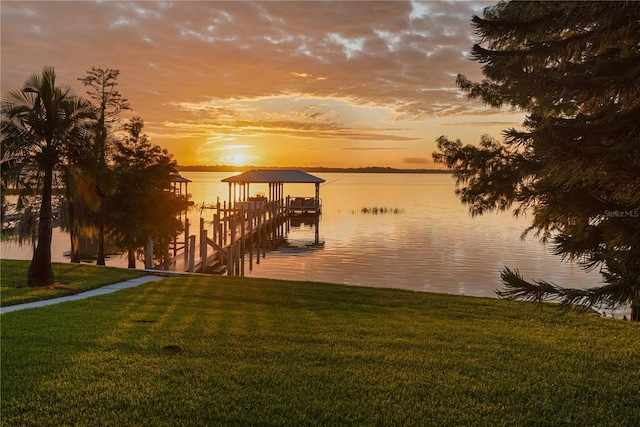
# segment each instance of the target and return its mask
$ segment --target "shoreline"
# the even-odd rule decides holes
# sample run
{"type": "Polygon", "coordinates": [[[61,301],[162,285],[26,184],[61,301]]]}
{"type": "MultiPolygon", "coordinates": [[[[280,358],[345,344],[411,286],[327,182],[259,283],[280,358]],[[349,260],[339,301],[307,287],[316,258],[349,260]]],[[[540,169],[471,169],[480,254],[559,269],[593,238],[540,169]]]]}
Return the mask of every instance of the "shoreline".
{"type": "Polygon", "coordinates": [[[244,172],[255,169],[286,170],[294,169],[308,172],[325,173],[396,173],[439,174],[451,174],[451,170],[435,169],[411,169],[384,167],[376,167],[372,166],[368,167],[348,168],[320,167],[275,167],[253,166],[212,165],[179,165],[175,168],[180,172],[244,172]]]}
{"type": "MultiPolygon", "coordinates": [[[[496,295],[475,295],[458,293],[427,291],[401,287],[362,285],[334,282],[333,281],[292,279],[282,278],[253,276],[243,276],[238,278],[250,280],[271,280],[301,283],[320,283],[359,288],[385,289],[411,292],[458,296],[477,298],[488,298],[502,300],[496,295]]],[[[161,277],[199,276],[226,277],[225,275],[219,276],[212,274],[193,273],[141,268],[131,269],[120,266],[113,265],[101,266],[86,262],[82,262],[75,265],[82,265],[100,268],[112,268],[143,273],[145,273],[144,277],[152,276],[161,277]]],[[[588,310],[594,313],[601,317],[622,320],[625,315],[629,319],[631,307],[618,308],[614,310],[607,308],[592,308],[588,310]]],[[[29,260],[21,259],[10,259],[4,258],[1,260],[20,261],[30,262],[29,260]]],[[[54,260],[53,264],[72,264],[54,260]]],[[[2,308],[14,306],[14,304],[3,305],[2,308]]],[[[554,304],[553,300],[545,302],[554,304]]],[[[104,287],[109,288],[109,284],[104,287]]],[[[45,299],[41,301],[46,301],[49,299],[45,299]]]]}

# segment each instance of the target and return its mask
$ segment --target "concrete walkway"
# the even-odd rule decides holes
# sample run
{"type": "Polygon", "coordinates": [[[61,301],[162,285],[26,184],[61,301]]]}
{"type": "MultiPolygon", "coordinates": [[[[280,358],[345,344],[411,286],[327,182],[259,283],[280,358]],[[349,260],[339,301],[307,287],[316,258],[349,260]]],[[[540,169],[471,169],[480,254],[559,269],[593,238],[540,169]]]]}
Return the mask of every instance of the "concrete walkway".
{"type": "Polygon", "coordinates": [[[147,283],[164,279],[165,277],[150,275],[148,275],[113,284],[76,294],[57,298],[14,305],[4,307],[0,307],[0,314],[8,313],[14,311],[41,307],[64,302],[78,300],[100,295],[112,293],[120,290],[138,286],[147,283]]]}

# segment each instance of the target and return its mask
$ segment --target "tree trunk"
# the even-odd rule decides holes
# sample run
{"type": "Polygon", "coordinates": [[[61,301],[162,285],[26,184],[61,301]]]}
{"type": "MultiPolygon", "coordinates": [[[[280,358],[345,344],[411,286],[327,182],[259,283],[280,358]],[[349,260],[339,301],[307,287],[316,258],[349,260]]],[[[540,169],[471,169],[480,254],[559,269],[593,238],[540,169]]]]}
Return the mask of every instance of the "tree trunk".
{"type": "Polygon", "coordinates": [[[136,263],[135,250],[130,248],[129,250],[128,248],[128,268],[135,269],[136,267],[136,263]]]}
{"type": "Polygon", "coordinates": [[[98,243],[98,247],[97,260],[96,264],[102,266],[106,265],[105,259],[104,242],[104,225],[102,221],[102,219],[99,220],[98,243]]]}
{"type": "Polygon", "coordinates": [[[630,320],[636,322],[640,322],[640,290],[639,290],[637,291],[636,292],[636,296],[631,305],[631,311],[630,320]]]}
{"type": "Polygon", "coordinates": [[[53,174],[53,165],[49,162],[43,166],[44,174],[43,189],[39,217],[37,246],[34,251],[32,260],[28,270],[28,286],[33,287],[47,286],[54,283],[54,277],[51,262],[52,219],[52,196],[53,174]]]}
{"type": "Polygon", "coordinates": [[[74,206],[73,201],[68,202],[69,222],[69,229],[71,250],[70,251],[70,259],[71,263],[80,263],[79,246],[78,228],[76,223],[74,206]]]}
{"type": "MultiPolygon", "coordinates": [[[[101,188],[102,174],[104,174],[107,169],[105,158],[106,132],[105,123],[105,108],[103,103],[97,125],[96,146],[98,157],[98,187],[101,188]]],[[[98,244],[97,265],[106,265],[105,259],[104,242],[104,233],[103,210],[98,211],[99,217],[98,244]]]]}
{"type": "Polygon", "coordinates": [[[7,209],[6,203],[5,192],[0,192],[0,231],[3,230],[4,223],[4,219],[6,214],[6,207],[7,209]]]}
{"type": "Polygon", "coordinates": [[[71,249],[70,258],[70,262],[73,263],[80,263],[79,244],[79,240],[78,233],[74,230],[70,230],[71,249]]]}

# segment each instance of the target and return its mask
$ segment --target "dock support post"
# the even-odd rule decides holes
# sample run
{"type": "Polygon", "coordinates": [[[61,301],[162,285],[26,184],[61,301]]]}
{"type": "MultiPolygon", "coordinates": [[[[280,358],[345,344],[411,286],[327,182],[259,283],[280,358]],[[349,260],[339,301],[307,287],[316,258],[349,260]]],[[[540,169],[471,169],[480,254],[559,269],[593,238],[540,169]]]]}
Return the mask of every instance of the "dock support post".
{"type": "Polygon", "coordinates": [[[234,276],[235,274],[236,255],[235,251],[236,245],[236,223],[235,219],[231,216],[230,221],[230,245],[228,255],[229,253],[229,275],[234,276]]]}
{"type": "Polygon", "coordinates": [[[208,249],[207,236],[208,233],[206,229],[202,229],[200,235],[200,253],[202,269],[202,273],[206,273],[207,268],[208,249]]]}
{"type": "Polygon", "coordinates": [[[256,253],[256,263],[260,265],[260,247],[262,235],[262,213],[264,209],[264,207],[260,207],[260,209],[256,214],[256,232],[257,238],[255,243],[256,253]]]}
{"type": "Polygon", "coordinates": [[[174,259],[177,253],[177,243],[178,245],[177,238],[177,234],[173,236],[173,255],[174,259]]]}
{"type": "MultiPolygon", "coordinates": [[[[218,245],[222,247],[223,245],[222,239],[222,235],[221,218],[222,220],[221,211],[221,205],[219,197],[217,198],[216,209],[216,214],[214,218],[214,225],[217,235],[218,241],[218,245]]],[[[214,237],[213,241],[216,241],[215,237],[214,237]]]]}
{"type": "Polygon", "coordinates": [[[241,213],[241,227],[239,251],[240,255],[239,259],[240,269],[240,275],[244,277],[244,257],[246,241],[245,242],[246,236],[245,231],[246,225],[247,215],[243,205],[240,211],[241,213]]]}
{"type": "Polygon", "coordinates": [[[223,233],[225,241],[226,239],[229,217],[227,209],[227,203],[225,200],[223,203],[223,233]]]}
{"type": "Polygon", "coordinates": [[[189,254],[189,230],[190,226],[189,223],[189,219],[185,217],[184,238],[184,254],[185,262],[189,261],[188,260],[189,254]]]}
{"type": "Polygon", "coordinates": [[[235,259],[236,267],[236,275],[240,275],[241,271],[240,269],[241,261],[242,260],[240,251],[241,247],[242,246],[237,244],[236,247],[236,261],[235,259]]]}
{"type": "Polygon", "coordinates": [[[254,218],[255,206],[250,206],[248,213],[249,229],[249,266],[249,270],[252,271],[253,265],[253,257],[254,233],[254,218]]]}
{"type": "Polygon", "coordinates": [[[196,237],[197,236],[193,235],[189,237],[188,250],[189,258],[188,256],[189,264],[188,262],[189,268],[189,272],[193,273],[195,270],[195,255],[196,237]]]}
{"type": "Polygon", "coordinates": [[[267,206],[264,211],[263,225],[262,230],[262,257],[265,258],[266,256],[266,248],[269,230],[268,227],[268,215],[269,207],[267,206]]]}
{"type": "Polygon", "coordinates": [[[233,260],[234,256],[233,251],[233,246],[229,245],[231,246],[227,246],[227,274],[228,276],[232,276],[234,275],[233,266],[233,260]]]}
{"type": "Polygon", "coordinates": [[[212,241],[217,242],[218,238],[218,227],[220,222],[218,214],[214,214],[213,220],[212,233],[212,241]]]}
{"type": "Polygon", "coordinates": [[[235,245],[236,239],[236,222],[234,218],[231,218],[229,222],[230,232],[230,245],[233,246],[235,245]]]}
{"type": "Polygon", "coordinates": [[[202,268],[204,273],[206,268],[207,248],[207,230],[205,229],[204,218],[200,216],[199,240],[200,238],[200,257],[202,261],[202,268]]]}

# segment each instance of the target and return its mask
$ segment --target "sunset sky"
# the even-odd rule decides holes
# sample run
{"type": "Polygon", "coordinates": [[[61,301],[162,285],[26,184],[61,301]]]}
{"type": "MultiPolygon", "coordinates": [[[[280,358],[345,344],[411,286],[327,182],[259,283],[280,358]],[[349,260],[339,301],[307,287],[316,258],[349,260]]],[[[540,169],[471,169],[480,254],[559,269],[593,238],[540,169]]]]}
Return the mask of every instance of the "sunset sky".
{"type": "Polygon", "coordinates": [[[467,53],[476,39],[470,24],[471,17],[496,2],[330,1],[326,2],[242,1],[228,2],[202,1],[130,2],[108,1],[1,1],[1,92],[20,88],[27,78],[47,65],[55,66],[59,83],[71,84],[82,96],[86,92],[78,80],[92,67],[120,69],[119,89],[133,107],[132,113],[142,117],[151,141],[168,149],[181,165],[244,164],[267,166],[296,166],[434,168],[431,157],[436,138],[441,135],[475,144],[483,133],[498,137],[503,129],[521,125],[524,115],[506,110],[498,113],[468,99],[454,85],[458,72],[477,81],[481,79],[480,64],[470,60],[467,53]]]}

